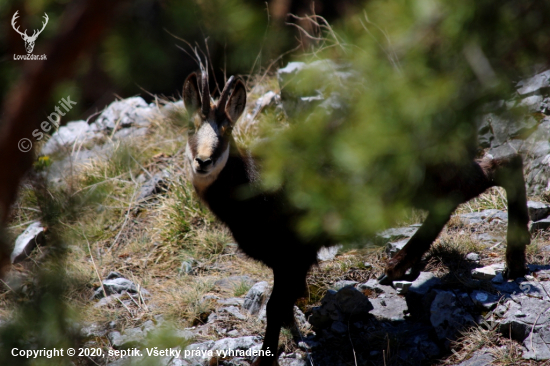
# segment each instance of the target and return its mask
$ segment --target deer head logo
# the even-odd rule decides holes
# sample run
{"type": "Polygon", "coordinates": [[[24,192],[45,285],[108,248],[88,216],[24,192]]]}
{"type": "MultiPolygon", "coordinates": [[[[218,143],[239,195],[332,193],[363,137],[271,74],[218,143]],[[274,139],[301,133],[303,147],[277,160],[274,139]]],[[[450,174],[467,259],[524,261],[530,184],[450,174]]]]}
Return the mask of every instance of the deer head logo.
{"type": "Polygon", "coordinates": [[[32,36],[29,36],[26,34],[27,30],[24,32],[19,31],[19,26],[16,27],[16,20],[19,16],[18,15],[18,11],[13,15],[11,23],[14,30],[21,35],[25,43],[26,52],[31,54],[34,48],[35,42],[38,36],[44,29],[47,24],[49,19],[46,12],[44,16],[45,22],[43,22],[43,26],[40,31],[34,30],[32,36]]]}

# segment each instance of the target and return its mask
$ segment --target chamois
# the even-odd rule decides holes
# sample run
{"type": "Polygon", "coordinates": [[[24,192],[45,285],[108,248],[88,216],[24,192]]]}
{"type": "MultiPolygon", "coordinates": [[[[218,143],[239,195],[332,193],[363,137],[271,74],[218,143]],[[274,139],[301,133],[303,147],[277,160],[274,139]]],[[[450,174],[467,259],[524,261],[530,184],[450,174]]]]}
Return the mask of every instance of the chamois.
{"type": "MultiPolygon", "coordinates": [[[[268,193],[261,191],[258,163],[246,152],[240,150],[232,136],[232,129],[245,108],[246,100],[246,90],[242,81],[233,77],[228,80],[216,104],[212,102],[208,82],[208,75],[206,71],[202,73],[200,89],[198,75],[194,72],[185,80],[183,91],[183,98],[190,117],[189,135],[185,155],[190,167],[190,177],[197,193],[219,219],[227,225],[243,252],[269,266],[274,272],[274,287],[267,305],[267,325],[262,351],[270,351],[271,356],[258,358],[253,365],[270,365],[277,364],[278,339],[282,325],[290,325],[294,322],[293,311],[294,302],[306,292],[306,276],[311,266],[317,262],[317,249],[334,244],[326,237],[320,236],[308,241],[299,235],[294,225],[301,213],[285,200],[284,189],[268,193]]],[[[416,205],[429,211],[426,221],[400,252],[388,262],[385,274],[379,281],[386,282],[402,277],[408,269],[418,262],[445,225],[456,206],[478,195],[490,187],[501,184],[507,191],[509,207],[508,245],[506,255],[508,277],[517,277],[525,274],[525,245],[529,243],[530,237],[527,228],[528,219],[521,158],[517,156],[500,159],[486,159],[478,163],[472,159],[459,166],[449,165],[427,168],[425,183],[418,192],[416,205]],[[446,205],[431,204],[445,198],[446,205]]]]}

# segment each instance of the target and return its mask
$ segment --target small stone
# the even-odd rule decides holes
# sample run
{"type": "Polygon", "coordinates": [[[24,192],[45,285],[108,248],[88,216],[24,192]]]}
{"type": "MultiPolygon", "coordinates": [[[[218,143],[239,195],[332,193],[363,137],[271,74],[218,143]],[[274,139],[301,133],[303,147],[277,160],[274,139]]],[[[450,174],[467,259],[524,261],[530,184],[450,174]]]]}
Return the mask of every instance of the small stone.
{"type": "Polygon", "coordinates": [[[413,282],[407,281],[395,281],[394,280],[393,285],[399,294],[403,294],[407,293],[413,282]]]}
{"type": "Polygon", "coordinates": [[[499,262],[501,263],[495,263],[490,265],[495,271],[496,274],[500,274],[503,273],[506,267],[505,263],[503,262],[499,262]]]}
{"type": "Polygon", "coordinates": [[[535,222],[546,218],[550,215],[550,205],[546,204],[542,202],[528,201],[527,204],[529,216],[530,220],[535,222]]]}
{"type": "Polygon", "coordinates": [[[332,288],[337,291],[345,287],[350,286],[354,286],[359,283],[357,281],[345,280],[340,280],[342,281],[338,281],[333,284],[332,288]]]}
{"type": "Polygon", "coordinates": [[[459,329],[466,327],[475,323],[473,317],[460,306],[454,293],[450,291],[440,291],[436,290],[436,295],[430,307],[430,321],[437,335],[440,340],[447,340],[454,339],[459,329]]]}
{"type": "Polygon", "coordinates": [[[341,245],[337,245],[335,246],[327,247],[323,247],[318,251],[317,256],[318,260],[322,262],[325,261],[333,260],[336,256],[338,252],[342,247],[341,245]]]}
{"type": "Polygon", "coordinates": [[[472,292],[471,297],[473,302],[478,306],[482,307],[487,310],[489,310],[496,305],[499,299],[500,298],[496,296],[485,292],[476,290],[472,292]]]}
{"type": "Polygon", "coordinates": [[[371,263],[367,262],[365,262],[364,265],[365,269],[368,270],[372,269],[373,267],[371,263]]]}
{"type": "Polygon", "coordinates": [[[493,209],[489,209],[479,212],[475,212],[463,214],[460,214],[459,217],[464,223],[469,224],[480,224],[492,222],[495,220],[502,222],[507,222],[508,217],[507,213],[501,210],[493,209]]]}
{"type": "Polygon", "coordinates": [[[20,234],[16,240],[15,245],[10,257],[12,263],[17,263],[25,259],[32,251],[36,246],[44,242],[44,238],[45,229],[39,221],[35,221],[27,227],[25,231],[21,234],[20,234]]]}
{"type": "Polygon", "coordinates": [[[188,274],[192,273],[193,268],[191,264],[187,261],[183,261],[180,267],[180,273],[183,274],[188,274]]]}
{"type": "Polygon", "coordinates": [[[239,308],[238,308],[235,306],[230,306],[222,308],[221,308],[219,312],[222,313],[224,312],[227,313],[240,320],[246,320],[246,316],[241,313],[240,312],[239,308]]]}
{"type": "Polygon", "coordinates": [[[476,279],[485,280],[492,280],[496,275],[495,269],[494,268],[490,266],[485,266],[487,267],[476,268],[471,271],[472,277],[476,279]]]}
{"type": "Polygon", "coordinates": [[[466,255],[466,259],[469,261],[478,262],[480,258],[479,254],[475,253],[469,253],[466,255]]]}
{"type": "Polygon", "coordinates": [[[152,196],[166,191],[168,186],[167,179],[170,175],[166,172],[159,172],[153,176],[145,183],[142,186],[139,194],[137,200],[139,202],[148,198],[152,196]]]}
{"type": "Polygon", "coordinates": [[[268,295],[269,286],[267,282],[263,281],[257,283],[252,286],[246,295],[244,301],[243,308],[249,311],[253,315],[259,314],[260,310],[265,303],[268,295]]]}
{"type": "Polygon", "coordinates": [[[228,332],[227,333],[228,336],[233,337],[238,337],[239,335],[239,331],[235,329],[233,330],[232,330],[228,332]]]}
{"type": "Polygon", "coordinates": [[[371,300],[372,305],[374,309],[369,313],[379,320],[384,321],[405,321],[405,315],[408,311],[407,301],[402,297],[394,294],[384,298],[380,297],[371,300]]]}
{"type": "Polygon", "coordinates": [[[413,282],[409,288],[409,293],[413,293],[421,295],[425,295],[434,287],[440,284],[441,280],[432,273],[428,272],[421,272],[417,278],[413,282]]]}
{"type": "Polygon", "coordinates": [[[518,89],[518,93],[522,95],[528,94],[536,91],[542,88],[546,88],[550,86],[550,70],[547,70],[530,78],[525,80],[520,81],[517,85],[518,89]]]}
{"type": "Polygon", "coordinates": [[[529,229],[530,233],[534,233],[541,230],[547,230],[550,226],[550,218],[546,218],[535,222],[531,222],[529,229]]]}
{"type": "Polygon", "coordinates": [[[392,228],[388,229],[380,233],[375,236],[375,241],[380,244],[385,245],[392,242],[401,241],[404,239],[412,237],[419,228],[415,226],[408,226],[410,227],[392,228]]]}
{"type": "Polygon", "coordinates": [[[395,256],[400,250],[402,250],[404,246],[408,243],[409,239],[410,238],[408,238],[394,242],[389,242],[386,246],[385,253],[386,251],[387,256],[391,258],[395,256]]]}

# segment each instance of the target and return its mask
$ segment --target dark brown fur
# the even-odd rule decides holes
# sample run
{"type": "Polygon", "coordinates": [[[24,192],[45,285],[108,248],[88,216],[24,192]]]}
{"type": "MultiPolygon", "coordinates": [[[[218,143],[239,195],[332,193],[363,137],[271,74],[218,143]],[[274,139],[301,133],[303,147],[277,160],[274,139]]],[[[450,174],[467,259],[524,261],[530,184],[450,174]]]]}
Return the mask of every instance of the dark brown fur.
{"type": "MultiPolygon", "coordinates": [[[[238,149],[231,135],[231,129],[244,107],[246,94],[234,92],[225,106],[221,103],[201,109],[197,77],[193,73],[186,81],[184,88],[184,100],[191,113],[201,110],[203,119],[216,120],[220,140],[211,156],[215,164],[229,143],[230,150],[227,162],[214,181],[206,187],[195,186],[199,195],[217,217],[227,225],[243,252],[272,268],[274,275],[274,288],[267,306],[267,326],[262,350],[270,351],[273,357],[259,357],[253,365],[276,365],[279,331],[283,325],[293,323],[293,307],[295,302],[305,291],[306,276],[311,266],[316,263],[317,250],[324,246],[332,245],[329,240],[319,237],[307,242],[298,234],[294,225],[300,213],[287,202],[283,191],[268,193],[262,192],[259,186],[259,176],[255,160],[238,149]],[[204,115],[205,109],[209,115],[204,115]]],[[[508,274],[511,278],[525,275],[525,245],[529,243],[528,220],[521,159],[518,155],[501,159],[486,159],[480,162],[471,161],[459,166],[444,165],[427,168],[425,182],[418,190],[413,203],[429,212],[426,221],[403,249],[389,261],[382,283],[403,277],[405,271],[417,263],[436,238],[456,207],[493,186],[500,185],[506,189],[509,205],[509,221],[507,257],[508,274]],[[442,206],[436,202],[446,202],[442,206]]],[[[190,159],[194,159],[199,149],[197,137],[192,135],[189,139],[190,159]]],[[[203,78],[202,101],[210,104],[203,78]]],[[[230,89],[227,85],[219,99],[225,102],[230,89]]],[[[236,89],[245,87],[237,84],[236,89]]]]}

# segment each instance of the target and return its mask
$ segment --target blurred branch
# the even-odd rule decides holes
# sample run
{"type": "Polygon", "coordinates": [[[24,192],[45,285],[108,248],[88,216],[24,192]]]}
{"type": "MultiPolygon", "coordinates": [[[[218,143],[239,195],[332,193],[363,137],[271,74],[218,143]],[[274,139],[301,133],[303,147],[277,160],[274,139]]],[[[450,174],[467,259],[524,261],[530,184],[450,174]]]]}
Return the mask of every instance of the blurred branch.
{"type": "MultiPolygon", "coordinates": [[[[0,127],[0,169],[3,173],[3,178],[0,182],[0,225],[4,225],[8,219],[11,204],[15,201],[19,183],[28,169],[32,167],[33,153],[20,151],[18,143],[22,138],[31,138],[33,129],[39,128],[44,116],[42,111],[46,108],[50,96],[56,84],[72,75],[78,60],[84,53],[98,43],[111,21],[117,7],[121,6],[125,1],[114,2],[106,0],[85,0],[72,2],[60,20],[60,29],[58,34],[46,49],[47,60],[41,61],[26,62],[23,76],[13,88],[3,103],[2,116],[3,122],[0,127]]],[[[0,243],[0,276],[4,267],[9,261],[9,252],[4,243],[0,243]]]]}

